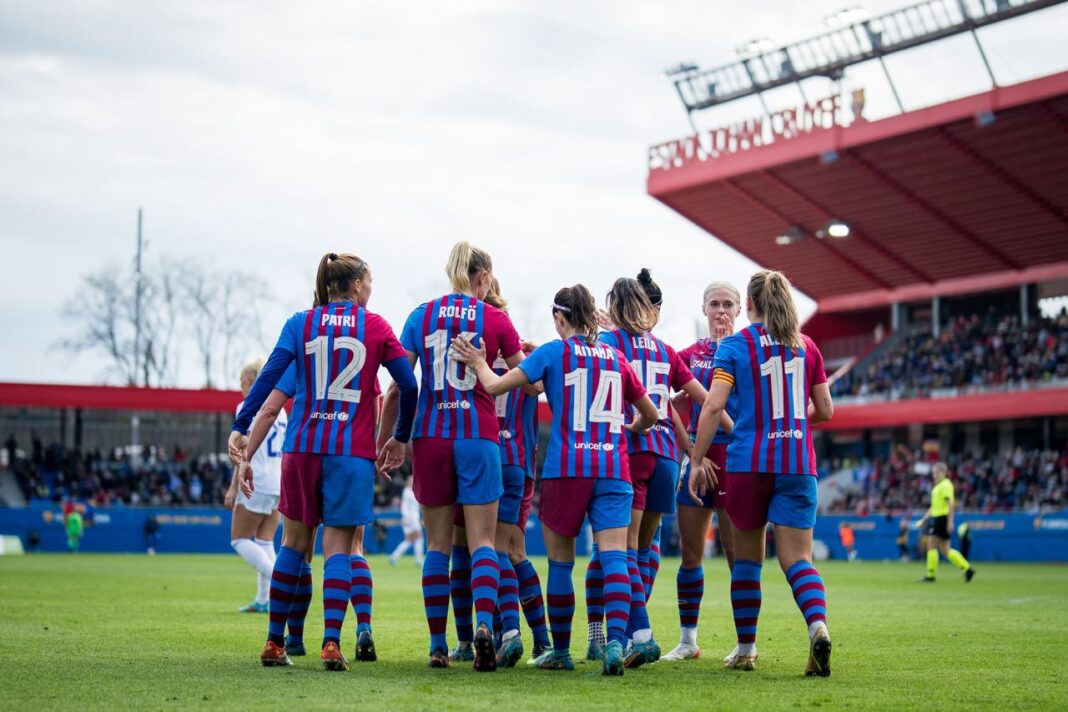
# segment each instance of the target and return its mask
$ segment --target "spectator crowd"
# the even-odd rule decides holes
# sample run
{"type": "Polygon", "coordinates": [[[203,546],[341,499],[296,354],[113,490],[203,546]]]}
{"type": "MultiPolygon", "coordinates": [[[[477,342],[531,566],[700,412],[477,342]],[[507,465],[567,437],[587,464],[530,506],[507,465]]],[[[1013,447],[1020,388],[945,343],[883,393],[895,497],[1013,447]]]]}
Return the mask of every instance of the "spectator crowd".
{"type": "Polygon", "coordinates": [[[938,389],[957,389],[962,392],[992,388],[1019,386],[1028,383],[1068,378],[1068,312],[1063,310],[1056,317],[1036,319],[1024,326],[1018,315],[1002,316],[992,313],[955,318],[936,337],[929,328],[919,327],[865,368],[854,368],[835,383],[832,391],[835,396],[865,396],[884,395],[896,398],[923,397],[938,389]]]}
{"type": "MultiPolygon", "coordinates": [[[[1016,449],[1001,456],[970,452],[945,456],[955,490],[959,509],[984,512],[1023,511],[1036,513],[1061,509],[1068,505],[1068,451],[1016,449]]],[[[930,503],[930,458],[920,451],[911,452],[906,448],[900,447],[887,458],[858,464],[838,463],[837,470],[849,465],[855,473],[853,486],[845,488],[845,496],[830,507],[830,512],[858,514],[925,511],[930,503]]]]}

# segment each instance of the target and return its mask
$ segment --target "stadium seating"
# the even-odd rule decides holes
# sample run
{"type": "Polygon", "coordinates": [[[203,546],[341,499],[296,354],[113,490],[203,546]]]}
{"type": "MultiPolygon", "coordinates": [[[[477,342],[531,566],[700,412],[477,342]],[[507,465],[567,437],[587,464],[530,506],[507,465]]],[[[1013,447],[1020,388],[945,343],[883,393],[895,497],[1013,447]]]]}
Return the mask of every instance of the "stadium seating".
{"type": "Polygon", "coordinates": [[[963,393],[1016,386],[1035,382],[1068,379],[1068,312],[1062,311],[1057,317],[1036,320],[1024,326],[1018,316],[976,315],[954,319],[935,337],[929,326],[914,327],[895,347],[868,364],[860,363],[835,383],[832,391],[835,396],[906,398],[930,396],[933,392],[945,389],[963,393]]]}

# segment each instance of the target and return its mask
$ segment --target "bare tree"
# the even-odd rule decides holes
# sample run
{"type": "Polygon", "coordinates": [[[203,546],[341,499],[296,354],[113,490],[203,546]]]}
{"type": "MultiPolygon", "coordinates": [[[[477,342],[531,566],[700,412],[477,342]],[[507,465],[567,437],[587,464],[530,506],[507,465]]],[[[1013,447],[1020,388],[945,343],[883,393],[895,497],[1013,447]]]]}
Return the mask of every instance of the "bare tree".
{"type": "Polygon", "coordinates": [[[73,354],[95,353],[103,355],[109,362],[109,372],[116,374],[127,384],[136,384],[139,376],[135,369],[134,346],[135,325],[132,310],[134,288],[132,279],[123,276],[123,271],[114,264],[84,276],[75,296],[64,305],[63,314],[73,331],[55,345],[73,354]]]}

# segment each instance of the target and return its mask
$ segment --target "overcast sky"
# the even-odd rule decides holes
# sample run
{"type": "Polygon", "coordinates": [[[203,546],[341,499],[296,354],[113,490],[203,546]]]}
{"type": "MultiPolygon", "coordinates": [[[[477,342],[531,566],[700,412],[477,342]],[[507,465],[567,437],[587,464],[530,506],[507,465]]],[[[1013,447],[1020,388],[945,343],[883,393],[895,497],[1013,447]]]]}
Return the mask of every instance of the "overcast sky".
{"type": "MultiPolygon", "coordinates": [[[[447,290],[442,267],[452,243],[465,238],[489,251],[522,333],[538,341],[551,336],[548,307],[555,289],[581,280],[600,297],[615,278],[649,266],[667,294],[659,336],[681,347],[693,340],[703,286],[713,278],[744,284],[754,265],[645,194],[647,146],[688,133],[684,112],[662,70],[683,60],[709,67],[732,61],[735,48],[758,36],[782,43],[818,33],[843,0],[737,2],[358,2],[156,2],[0,0],[0,334],[0,380],[86,383],[106,380],[106,360],[71,356],[52,347],[73,326],[61,320],[62,304],[74,295],[81,275],[108,265],[129,270],[135,245],[136,209],[144,206],[148,257],[196,256],[256,273],[273,297],[263,308],[268,347],[288,313],[307,306],[317,263],[324,251],[351,251],[371,262],[376,280],[371,306],[398,329],[414,305],[447,290]]],[[[1062,6],[982,31],[995,71],[1005,84],[1064,69],[1068,7],[1062,6]]],[[[909,109],[989,87],[970,38],[958,38],[889,61],[909,109]]],[[[845,85],[867,87],[870,117],[893,110],[877,67],[851,72],[845,85]]],[[[203,383],[193,351],[185,349],[178,381],[186,386],[203,383]]],[[[901,6],[901,2],[866,2],[873,14],[901,6]]],[[[778,94],[772,104],[797,104],[797,94],[778,94]]],[[[745,115],[760,113],[744,103],[730,110],[745,115]]]]}

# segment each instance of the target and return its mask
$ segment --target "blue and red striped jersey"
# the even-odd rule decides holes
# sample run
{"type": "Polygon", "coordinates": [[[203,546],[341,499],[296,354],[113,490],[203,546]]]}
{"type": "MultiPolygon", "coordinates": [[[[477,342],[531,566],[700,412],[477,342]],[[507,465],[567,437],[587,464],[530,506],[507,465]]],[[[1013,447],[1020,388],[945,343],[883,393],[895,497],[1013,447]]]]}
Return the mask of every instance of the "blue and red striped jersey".
{"type": "Polygon", "coordinates": [[[795,350],[784,347],[772,337],[762,323],[754,323],[720,343],[715,355],[715,379],[730,382],[738,398],[735,424],[728,446],[727,471],[733,473],[760,472],[782,474],[816,474],[816,462],[807,415],[807,408],[813,387],[827,381],[821,354],[811,339],[802,334],[802,348],[795,350]]]}
{"type": "Polygon", "coordinates": [[[459,335],[465,336],[477,346],[480,341],[485,344],[488,361],[493,362],[499,356],[510,358],[521,350],[519,336],[505,313],[468,294],[448,294],[421,305],[410,314],[402,332],[401,341],[406,350],[417,355],[421,365],[421,384],[412,438],[428,437],[459,439],[477,438],[499,441],[499,428],[494,400],[478,382],[476,373],[462,362],[452,359],[449,353],[452,340],[459,335]]]}
{"type": "Polygon", "coordinates": [[[280,390],[293,389],[294,400],[284,447],[284,451],[354,456],[372,459],[376,457],[375,441],[377,372],[382,363],[407,356],[388,323],[381,317],[352,302],[341,301],[294,314],[285,324],[276,346],[293,354],[295,366],[294,377],[295,387],[279,382],[280,390]]]}
{"type": "Polygon", "coordinates": [[[589,345],[578,336],[563,341],[555,340],[538,347],[519,365],[531,383],[543,382],[549,405],[553,415],[548,446],[541,477],[545,479],[568,477],[602,478],[630,480],[624,431],[626,403],[636,403],[646,392],[630,365],[619,351],[606,344],[589,345]]]}
{"type": "MultiPolygon", "coordinates": [[[[718,342],[710,338],[704,338],[678,352],[681,359],[686,363],[694,377],[706,390],[710,388],[714,371],[714,357],[718,342]]],[[[690,409],[687,429],[692,438],[696,435],[701,408],[701,404],[690,401],[690,409]]],[[[726,411],[733,420],[737,411],[737,396],[733,391],[727,402],[726,411]]],[[[728,444],[729,436],[719,427],[713,439],[713,444],[728,444]]]]}
{"type": "Polygon", "coordinates": [[[539,428],[538,423],[538,409],[539,399],[531,395],[525,395],[522,402],[520,417],[525,459],[524,465],[527,477],[535,478],[539,428]]]}
{"type": "MultiPolygon", "coordinates": [[[[523,422],[520,416],[523,405],[529,396],[520,388],[500,395],[495,398],[495,406],[499,430],[499,443],[502,466],[509,465],[526,468],[525,443],[523,433],[523,422]]],[[[499,376],[504,375],[509,369],[506,362],[499,357],[492,365],[492,370],[499,376]]]]}
{"type": "MultiPolygon", "coordinates": [[[[679,390],[694,378],[688,367],[671,347],[649,332],[634,334],[618,329],[600,333],[599,342],[608,344],[622,352],[651,398],[659,413],[659,420],[648,432],[641,434],[627,433],[628,451],[633,452],[651,452],[660,456],[676,460],[680,457],[677,437],[668,410],[671,390],[679,390]]],[[[627,408],[627,424],[634,420],[634,411],[627,408]]]]}

